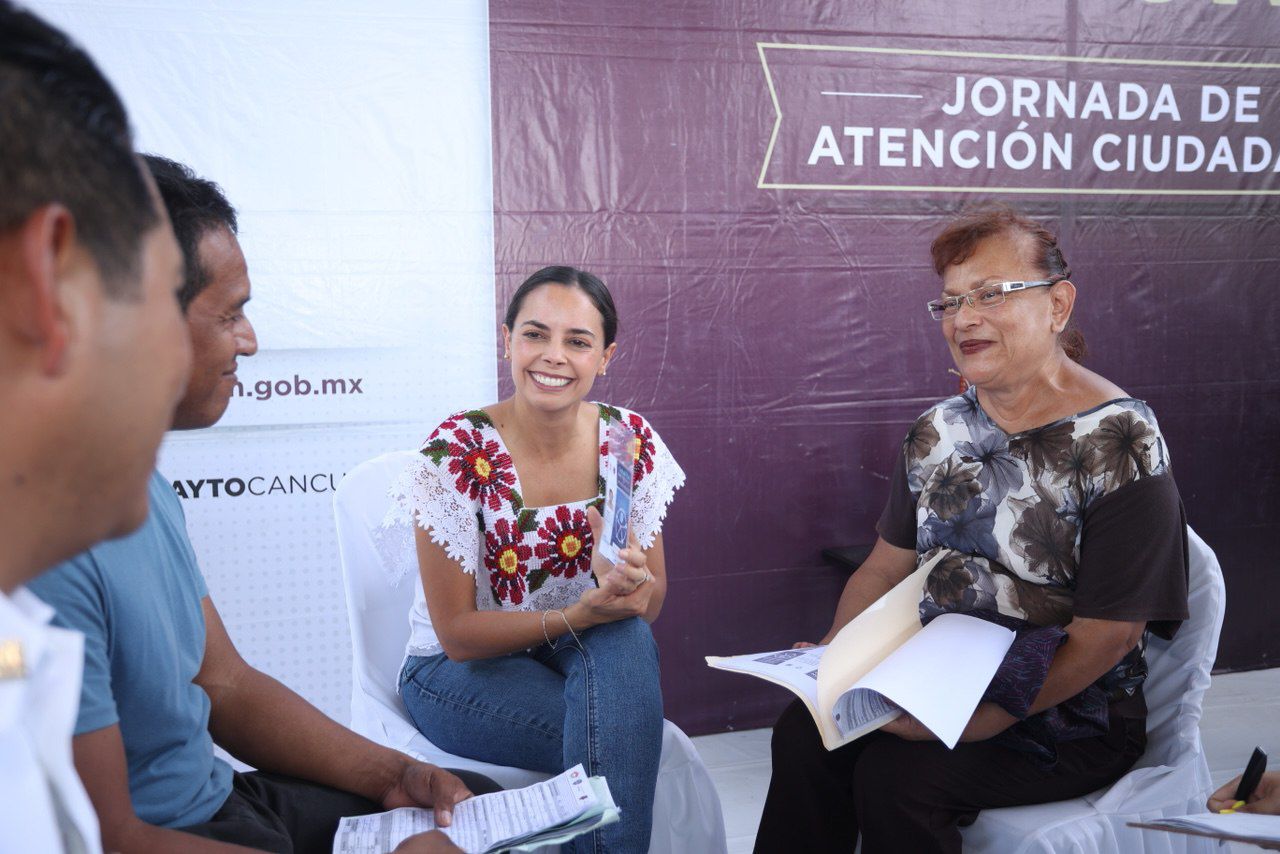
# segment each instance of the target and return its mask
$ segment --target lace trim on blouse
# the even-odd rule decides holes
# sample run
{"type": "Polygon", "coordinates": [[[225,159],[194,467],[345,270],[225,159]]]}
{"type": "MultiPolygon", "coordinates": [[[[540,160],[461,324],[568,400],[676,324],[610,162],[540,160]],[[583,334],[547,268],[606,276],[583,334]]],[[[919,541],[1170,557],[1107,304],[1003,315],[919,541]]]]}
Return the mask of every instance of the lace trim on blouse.
{"type": "Polygon", "coordinates": [[[412,528],[415,523],[427,532],[432,541],[444,548],[449,558],[458,562],[466,573],[474,576],[479,568],[479,555],[475,506],[424,456],[419,456],[397,477],[389,491],[393,504],[382,524],[382,534],[374,539],[392,584],[397,585],[408,573],[417,571],[416,551],[413,545],[412,528]],[[382,552],[384,545],[390,551],[386,554],[382,552]]]}
{"type": "Polygon", "coordinates": [[[655,465],[653,471],[648,473],[633,496],[631,515],[632,529],[642,549],[650,549],[662,527],[668,508],[673,500],[675,491],[685,484],[685,474],[658,435],[654,432],[652,439],[655,449],[655,465]]]}

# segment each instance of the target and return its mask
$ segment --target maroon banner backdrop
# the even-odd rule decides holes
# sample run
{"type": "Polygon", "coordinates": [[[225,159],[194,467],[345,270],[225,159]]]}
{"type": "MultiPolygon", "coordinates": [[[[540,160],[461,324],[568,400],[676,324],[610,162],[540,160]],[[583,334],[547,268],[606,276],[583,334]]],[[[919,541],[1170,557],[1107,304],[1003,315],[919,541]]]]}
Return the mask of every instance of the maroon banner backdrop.
{"type": "Polygon", "coordinates": [[[822,563],[822,547],[872,542],[893,458],[910,421],[957,385],[940,331],[923,308],[940,289],[926,259],[930,239],[963,204],[994,199],[1014,205],[1058,229],[1079,290],[1076,319],[1090,341],[1090,366],[1153,406],[1167,438],[1190,522],[1220,555],[1230,602],[1217,665],[1229,669],[1271,666],[1280,658],[1280,633],[1273,613],[1276,519],[1280,514],[1280,384],[1275,377],[1280,331],[1280,6],[1262,2],[1103,0],[1033,4],[1003,0],[817,3],[804,0],[668,2],[493,0],[491,9],[495,219],[499,312],[524,275],[548,263],[576,264],[604,276],[621,308],[620,354],[596,395],[650,417],[689,474],[664,529],[671,592],[655,631],[661,646],[667,715],[692,733],[769,724],[791,695],[754,680],[710,671],[702,656],[757,651],[823,635],[846,576],[822,563]]]}

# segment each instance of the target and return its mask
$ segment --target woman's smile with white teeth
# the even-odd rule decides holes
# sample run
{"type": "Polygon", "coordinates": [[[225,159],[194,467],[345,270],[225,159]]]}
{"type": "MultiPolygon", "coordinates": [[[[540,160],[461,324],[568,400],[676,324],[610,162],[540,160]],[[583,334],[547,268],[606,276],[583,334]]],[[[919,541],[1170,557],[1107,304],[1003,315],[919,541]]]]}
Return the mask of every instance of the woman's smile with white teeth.
{"type": "Polygon", "coordinates": [[[566,385],[571,381],[570,378],[553,376],[537,372],[531,372],[531,376],[540,384],[552,387],[562,387],[566,385]]]}

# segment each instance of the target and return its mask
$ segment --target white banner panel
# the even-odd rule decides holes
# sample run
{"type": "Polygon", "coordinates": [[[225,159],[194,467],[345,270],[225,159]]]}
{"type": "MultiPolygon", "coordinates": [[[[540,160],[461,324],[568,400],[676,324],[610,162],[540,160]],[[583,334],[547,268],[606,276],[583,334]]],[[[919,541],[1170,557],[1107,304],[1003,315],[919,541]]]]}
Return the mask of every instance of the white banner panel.
{"type": "Polygon", "coordinates": [[[409,447],[422,438],[415,429],[332,427],[221,432],[213,441],[194,432],[173,433],[163,449],[160,468],[182,496],[192,541],[209,582],[211,593],[238,648],[250,662],[280,679],[339,720],[348,720],[350,695],[350,645],[341,572],[338,564],[332,512],[333,490],[345,472],[362,461],[390,449],[409,447]]]}
{"type": "MultiPolygon", "coordinates": [[[[353,423],[423,423],[429,430],[438,420],[426,425],[427,412],[443,407],[441,419],[468,400],[482,405],[491,402],[494,392],[476,393],[493,385],[492,356],[486,351],[488,377],[482,378],[467,368],[468,360],[475,361],[479,353],[460,354],[449,330],[437,329],[437,339],[417,347],[365,349],[361,348],[263,351],[252,359],[241,361],[232,401],[218,427],[353,423]]],[[[437,328],[442,324],[443,317],[430,322],[437,328]]]]}
{"type": "Polygon", "coordinates": [[[240,214],[240,235],[254,289],[247,313],[257,329],[261,352],[239,364],[240,385],[221,424],[209,430],[171,435],[162,452],[161,469],[183,497],[190,532],[215,601],[242,654],[343,722],[349,718],[350,646],[331,512],[332,488],[352,465],[384,451],[413,446],[449,411],[496,400],[488,31],[487,4],[481,0],[361,3],[198,0],[43,2],[29,4],[85,45],[120,90],[133,118],[141,148],[179,160],[222,186],[240,214]]]}

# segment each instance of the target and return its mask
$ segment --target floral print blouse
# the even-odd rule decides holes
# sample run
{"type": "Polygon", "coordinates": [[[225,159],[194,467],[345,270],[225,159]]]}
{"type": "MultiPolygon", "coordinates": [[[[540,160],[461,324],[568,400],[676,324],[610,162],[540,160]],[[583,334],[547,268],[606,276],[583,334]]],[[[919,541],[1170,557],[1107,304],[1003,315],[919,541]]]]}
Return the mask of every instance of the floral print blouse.
{"type": "MultiPolygon", "coordinates": [[[[877,529],[892,545],[916,549],[920,562],[945,553],[928,577],[919,608],[923,623],[944,612],[972,612],[1022,631],[1011,656],[993,684],[1019,696],[996,698],[1020,719],[1039,690],[1055,649],[1065,637],[1059,628],[1077,617],[1148,622],[1150,628],[1168,637],[1187,613],[1185,520],[1170,469],[1169,453],[1152,411],[1143,401],[1124,397],[1029,431],[1008,435],[982,410],[975,387],[930,409],[911,426],[903,445],[902,464],[894,473],[891,497],[877,529]],[[1041,651],[1026,661],[1028,644],[1041,651]]],[[[1138,649],[1098,684],[1091,703],[1105,714],[1106,700],[1133,696],[1145,671],[1138,649]]],[[[1139,697],[1132,715],[1146,714],[1139,697]]]]}
{"type": "MultiPolygon", "coordinates": [[[[590,570],[593,542],[585,511],[590,506],[602,507],[604,486],[614,463],[608,452],[607,432],[610,419],[625,423],[635,435],[631,529],[642,548],[651,548],[676,489],[683,485],[685,475],[651,425],[638,414],[618,407],[596,404],[599,414],[599,492],[595,498],[556,506],[526,507],[516,467],[490,417],[482,410],[459,412],[443,421],[420,448],[420,455],[391,489],[399,520],[417,522],[467,573],[476,577],[476,609],[537,611],[568,606],[596,582],[590,570]]],[[[442,651],[427,614],[424,592],[418,583],[407,650],[410,655],[429,655],[442,651]]]]}

